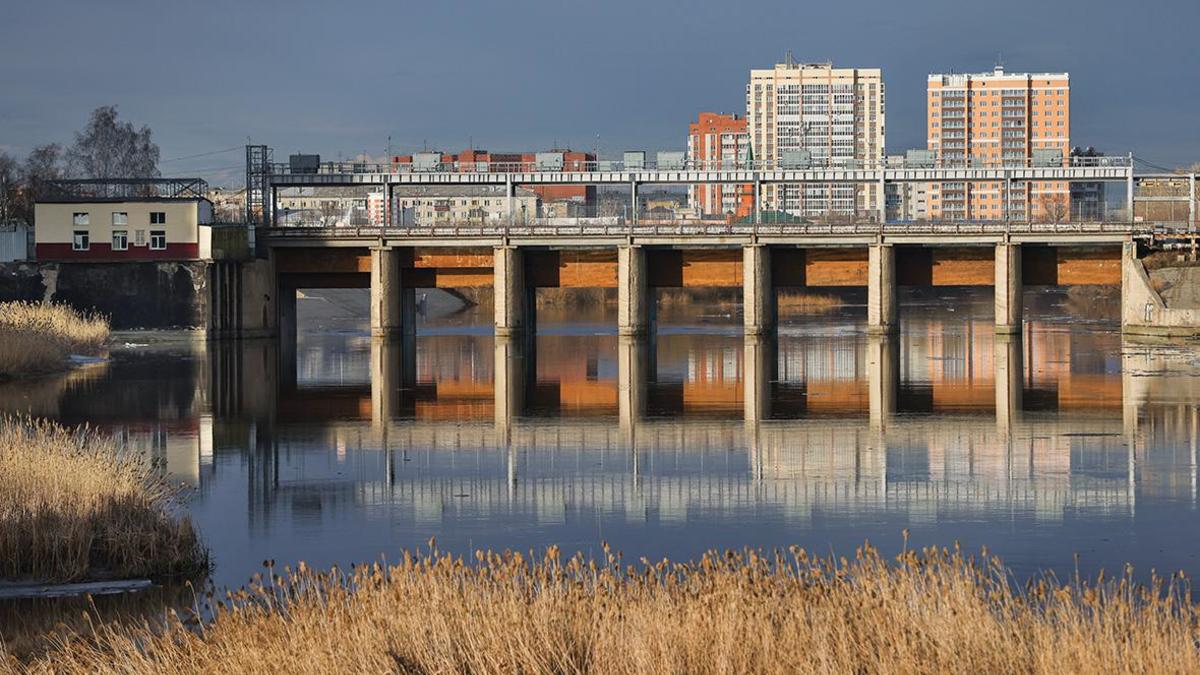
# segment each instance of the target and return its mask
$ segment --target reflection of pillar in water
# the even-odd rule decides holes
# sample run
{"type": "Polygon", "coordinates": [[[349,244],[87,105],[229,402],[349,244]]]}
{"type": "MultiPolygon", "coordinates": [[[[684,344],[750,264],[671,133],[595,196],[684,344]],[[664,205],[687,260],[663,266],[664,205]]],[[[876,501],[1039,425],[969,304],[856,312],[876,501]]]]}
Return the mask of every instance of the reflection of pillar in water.
{"type": "Polygon", "coordinates": [[[297,288],[280,282],[277,292],[277,310],[278,333],[281,343],[286,344],[291,343],[293,352],[298,330],[297,321],[297,288]]]}
{"type": "Polygon", "coordinates": [[[636,452],[635,429],[646,414],[649,359],[649,342],[644,336],[634,335],[621,335],[618,340],[618,402],[619,422],[623,440],[628,446],[636,452]]]}
{"type": "Polygon", "coordinates": [[[497,337],[495,341],[494,372],[494,415],[496,431],[496,446],[505,448],[511,444],[511,427],[517,417],[523,414],[525,389],[527,385],[526,378],[528,366],[524,340],[519,336],[509,338],[497,337]]]}
{"type": "Polygon", "coordinates": [[[898,363],[899,347],[898,340],[889,335],[870,335],[867,340],[867,358],[869,405],[869,416],[872,428],[882,430],[891,416],[895,414],[898,385],[898,363]]]}
{"type": "Polygon", "coordinates": [[[372,338],[370,350],[370,375],[373,428],[385,434],[388,421],[396,416],[398,409],[402,354],[402,345],[400,340],[392,338],[372,338]]]}
{"type": "Polygon", "coordinates": [[[281,330],[280,334],[277,364],[277,371],[279,375],[279,389],[285,391],[294,391],[297,386],[297,371],[298,367],[297,358],[297,340],[294,330],[290,335],[281,330]]]}
{"type": "Polygon", "coordinates": [[[1023,405],[1023,376],[1024,372],[1023,345],[1020,334],[1010,334],[998,333],[995,338],[993,359],[994,367],[996,426],[1004,438],[1008,438],[1015,425],[1019,424],[1023,405]]]}
{"type": "Polygon", "coordinates": [[[777,358],[776,341],[768,337],[747,335],[744,340],[743,379],[744,419],[748,426],[771,417],[771,398],[770,383],[776,376],[777,358]]]}
{"type": "Polygon", "coordinates": [[[1146,372],[1150,370],[1151,365],[1148,357],[1144,350],[1136,350],[1130,345],[1125,345],[1122,354],[1121,374],[1122,378],[1122,401],[1123,429],[1127,446],[1131,452],[1137,449],[1139,403],[1144,400],[1145,392],[1140,384],[1148,382],[1150,378],[1136,376],[1138,372],[1146,372]]]}

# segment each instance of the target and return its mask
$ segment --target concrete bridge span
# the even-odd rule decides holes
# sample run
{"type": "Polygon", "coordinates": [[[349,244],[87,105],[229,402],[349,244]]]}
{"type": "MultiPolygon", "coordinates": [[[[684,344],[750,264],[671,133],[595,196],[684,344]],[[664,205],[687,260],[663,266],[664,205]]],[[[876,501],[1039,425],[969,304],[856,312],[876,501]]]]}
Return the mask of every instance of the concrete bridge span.
{"type": "Polygon", "coordinates": [[[614,288],[618,296],[618,331],[624,335],[644,335],[654,327],[654,290],[661,288],[742,288],[745,332],[752,336],[771,332],[775,326],[777,288],[867,288],[869,331],[888,334],[897,326],[896,289],[900,286],[993,286],[996,290],[996,331],[1017,333],[1022,322],[1022,291],[1025,285],[1123,285],[1122,248],[1135,246],[1133,234],[1125,224],[1034,226],[994,231],[984,226],[935,228],[875,228],[872,235],[835,230],[788,234],[785,229],[723,232],[579,233],[554,237],[542,233],[495,235],[474,229],[440,237],[384,228],[349,231],[265,231],[281,333],[293,330],[296,289],[308,287],[370,288],[372,335],[385,336],[411,331],[415,320],[414,288],[494,288],[495,332],[501,337],[535,331],[533,293],[539,288],[614,288]]]}

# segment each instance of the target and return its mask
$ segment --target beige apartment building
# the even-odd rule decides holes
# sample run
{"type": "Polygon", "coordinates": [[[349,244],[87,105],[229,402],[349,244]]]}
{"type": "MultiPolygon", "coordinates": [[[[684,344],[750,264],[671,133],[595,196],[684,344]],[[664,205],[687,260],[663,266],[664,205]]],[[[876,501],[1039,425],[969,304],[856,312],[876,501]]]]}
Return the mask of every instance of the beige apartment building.
{"type": "Polygon", "coordinates": [[[90,198],[68,199],[43,199],[35,204],[35,250],[38,260],[77,261],[135,261],[208,259],[212,257],[213,204],[206,198],[90,198]]]}
{"type": "MultiPolygon", "coordinates": [[[[1062,165],[1070,155],[1070,86],[1068,73],[1008,73],[999,65],[993,72],[976,74],[930,74],[927,89],[927,147],[947,164],[1025,166],[1029,163],[1062,165]]],[[[1067,182],[1016,183],[1007,195],[1001,183],[943,183],[931,185],[929,200],[930,217],[957,220],[1004,220],[1007,201],[1007,219],[1060,221],[1070,219],[1070,190],[1067,182]]]]}
{"type": "MultiPolygon", "coordinates": [[[[794,63],[790,57],[770,69],[752,69],[746,92],[748,130],[754,160],[786,168],[801,168],[807,165],[876,166],[882,162],[885,154],[885,94],[881,71],[877,68],[834,68],[831,63],[810,64],[794,63]]],[[[867,217],[877,212],[877,185],[857,186],[852,184],[764,185],[763,208],[808,217],[848,214],[867,217]]]]}

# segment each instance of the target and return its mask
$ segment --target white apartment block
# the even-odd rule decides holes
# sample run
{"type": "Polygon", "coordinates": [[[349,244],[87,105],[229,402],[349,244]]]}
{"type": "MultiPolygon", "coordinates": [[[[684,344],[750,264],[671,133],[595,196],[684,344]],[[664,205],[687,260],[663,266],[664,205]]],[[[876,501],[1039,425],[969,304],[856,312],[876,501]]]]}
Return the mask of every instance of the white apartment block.
{"type": "MultiPolygon", "coordinates": [[[[805,154],[816,165],[873,166],[882,163],[885,152],[885,92],[880,69],[835,68],[830,64],[799,64],[789,60],[770,69],[752,69],[746,92],[748,129],[754,160],[781,166],[805,154]]],[[[822,216],[828,214],[849,214],[874,217],[877,210],[877,185],[857,186],[850,184],[764,186],[764,208],[802,216],[822,216]]]]}

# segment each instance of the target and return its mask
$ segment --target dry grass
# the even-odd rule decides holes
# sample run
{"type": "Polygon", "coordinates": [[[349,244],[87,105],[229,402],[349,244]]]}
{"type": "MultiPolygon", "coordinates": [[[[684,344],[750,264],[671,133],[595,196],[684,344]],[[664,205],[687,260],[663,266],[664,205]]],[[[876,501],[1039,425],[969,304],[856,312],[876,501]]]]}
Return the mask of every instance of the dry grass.
{"type": "Polygon", "coordinates": [[[62,370],[71,354],[97,354],[109,338],[109,326],[107,320],[100,316],[81,313],[65,305],[18,302],[0,303],[0,379],[62,370]]]}
{"type": "Polygon", "coordinates": [[[161,578],[193,575],[206,569],[207,558],[188,519],[173,517],[175,491],[144,455],[126,450],[110,439],[85,430],[74,433],[54,424],[15,418],[0,418],[0,545],[0,578],[61,582],[93,578],[161,578]]]}
{"type": "Polygon", "coordinates": [[[554,549],[534,564],[517,555],[482,554],[473,562],[442,555],[406,557],[400,564],[321,574],[304,569],[278,577],[270,573],[256,585],[227,597],[213,622],[200,629],[177,622],[166,629],[105,623],[82,635],[60,637],[51,652],[13,671],[79,673],[237,672],[600,673],[984,672],[997,673],[1190,672],[1200,671],[1196,608],[1184,601],[1186,589],[1170,585],[1135,586],[1128,577],[1096,585],[1043,582],[1015,592],[999,562],[976,563],[953,550],[909,552],[890,564],[868,546],[853,561],[810,558],[800,549],[767,557],[754,553],[711,554],[693,564],[649,563],[627,569],[614,557],[595,563],[577,557],[562,561],[554,549]]]}
{"type": "Polygon", "coordinates": [[[777,299],[777,306],[780,313],[790,313],[806,315],[831,313],[839,309],[844,303],[842,299],[836,295],[807,293],[801,292],[797,293],[781,292],[777,299]]]}

